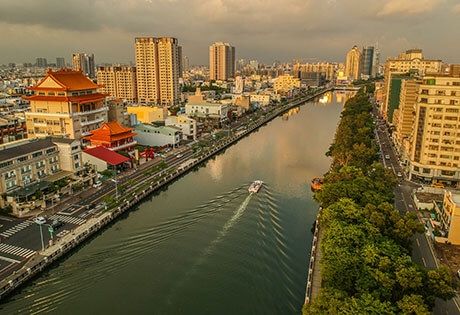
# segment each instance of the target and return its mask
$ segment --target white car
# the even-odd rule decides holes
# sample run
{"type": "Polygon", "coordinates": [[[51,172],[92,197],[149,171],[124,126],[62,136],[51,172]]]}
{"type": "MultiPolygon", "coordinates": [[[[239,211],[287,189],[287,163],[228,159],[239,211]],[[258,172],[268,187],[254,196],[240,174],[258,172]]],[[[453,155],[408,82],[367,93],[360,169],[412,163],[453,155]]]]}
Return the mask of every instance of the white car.
{"type": "Polygon", "coordinates": [[[385,155],[385,159],[388,159],[386,160],[390,159],[390,156],[389,155],[385,155]]]}
{"type": "Polygon", "coordinates": [[[33,221],[37,224],[42,225],[40,224],[44,224],[46,223],[46,219],[42,216],[39,216],[35,218],[34,219],[33,221]]]}
{"type": "Polygon", "coordinates": [[[181,154],[179,154],[175,156],[177,157],[175,158],[180,158],[184,155],[181,154]]]}
{"type": "Polygon", "coordinates": [[[93,186],[94,188],[98,188],[102,186],[102,182],[98,181],[94,183],[93,186]]]}

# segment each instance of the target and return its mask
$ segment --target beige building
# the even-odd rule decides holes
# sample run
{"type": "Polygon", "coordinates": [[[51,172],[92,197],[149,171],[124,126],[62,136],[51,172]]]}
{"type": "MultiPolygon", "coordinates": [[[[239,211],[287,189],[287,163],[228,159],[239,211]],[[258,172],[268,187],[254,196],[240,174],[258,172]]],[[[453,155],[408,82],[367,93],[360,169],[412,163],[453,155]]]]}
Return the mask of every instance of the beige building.
{"type": "Polygon", "coordinates": [[[411,147],[408,167],[409,179],[416,178],[426,181],[441,182],[445,184],[460,187],[460,81],[460,77],[437,75],[426,75],[419,86],[415,113],[414,124],[411,137],[411,147]]]}
{"type": "Polygon", "coordinates": [[[168,112],[167,108],[163,107],[151,106],[127,106],[126,108],[128,114],[134,114],[137,116],[137,120],[142,123],[149,124],[154,122],[163,121],[168,117],[168,112]]]}
{"type": "Polygon", "coordinates": [[[136,71],[136,68],[131,66],[118,66],[102,67],[102,66],[97,68],[97,83],[101,86],[100,91],[113,97],[128,101],[128,102],[133,103],[137,101],[136,71]]]}
{"type": "Polygon", "coordinates": [[[13,214],[20,216],[26,212],[37,207],[45,208],[48,198],[54,198],[55,193],[47,196],[43,193],[53,183],[60,180],[71,177],[79,172],[83,169],[80,144],[79,140],[58,138],[45,138],[43,139],[27,139],[9,143],[0,147],[0,194],[3,196],[0,199],[0,205],[3,207],[8,205],[12,207],[13,214]]]}
{"type": "Polygon", "coordinates": [[[294,64],[293,68],[293,72],[297,74],[297,73],[302,72],[322,73],[325,75],[325,79],[329,81],[333,81],[335,78],[335,74],[338,69],[338,64],[336,63],[324,62],[319,62],[317,63],[298,63],[294,64]]]}
{"type": "Polygon", "coordinates": [[[426,74],[435,74],[441,72],[442,60],[437,60],[425,59],[421,49],[412,49],[400,54],[397,58],[389,58],[386,62],[384,68],[384,76],[383,99],[380,108],[380,112],[385,119],[392,118],[392,109],[398,107],[400,83],[398,79],[398,75],[413,73],[422,76],[426,74]]]}
{"type": "Polygon", "coordinates": [[[178,104],[180,100],[179,79],[179,69],[180,65],[179,61],[178,42],[177,38],[167,37],[156,38],[152,37],[137,37],[135,41],[136,75],[137,81],[137,91],[138,101],[142,103],[166,106],[170,106],[178,104]]]}
{"type": "Polygon", "coordinates": [[[165,121],[165,126],[175,127],[180,129],[182,131],[183,139],[186,140],[196,140],[197,138],[197,121],[192,118],[188,117],[185,115],[178,115],[176,116],[169,116],[165,121]]]}
{"type": "Polygon", "coordinates": [[[98,90],[99,86],[91,81],[80,72],[67,69],[63,69],[55,72],[49,70],[44,79],[31,89],[35,94],[25,98],[30,101],[30,109],[26,114],[26,124],[29,137],[60,136],[78,140],[85,136],[89,135],[91,131],[100,127],[103,123],[107,121],[107,113],[108,109],[105,105],[105,94],[99,93],[98,90]]]}
{"type": "Polygon", "coordinates": [[[415,116],[417,98],[418,96],[419,80],[413,78],[403,80],[401,86],[399,108],[394,111],[394,116],[393,120],[395,127],[394,138],[396,145],[401,151],[406,152],[409,150],[409,139],[412,134],[415,116]]]}
{"type": "Polygon", "coordinates": [[[300,80],[290,75],[285,74],[285,75],[278,76],[274,81],[274,89],[275,93],[279,94],[283,94],[288,93],[294,89],[296,88],[300,88],[301,84],[300,80]]]}
{"type": "Polygon", "coordinates": [[[444,196],[442,208],[440,215],[441,223],[443,230],[447,232],[446,238],[448,242],[454,245],[460,245],[460,194],[453,193],[449,191],[445,191],[444,196]]]}
{"type": "Polygon", "coordinates": [[[218,42],[212,44],[209,48],[209,60],[210,80],[218,80],[225,81],[229,79],[235,77],[235,48],[228,43],[218,42]]]}
{"type": "Polygon", "coordinates": [[[351,81],[357,80],[360,78],[361,68],[361,62],[362,54],[359,48],[355,45],[347,54],[346,56],[345,67],[345,76],[351,81]]]}

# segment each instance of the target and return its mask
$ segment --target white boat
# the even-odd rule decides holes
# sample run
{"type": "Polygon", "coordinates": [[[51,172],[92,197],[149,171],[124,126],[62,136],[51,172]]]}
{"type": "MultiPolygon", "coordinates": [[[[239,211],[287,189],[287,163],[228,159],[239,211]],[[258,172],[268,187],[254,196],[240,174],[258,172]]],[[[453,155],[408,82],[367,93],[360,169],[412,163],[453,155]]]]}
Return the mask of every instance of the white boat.
{"type": "Polygon", "coordinates": [[[254,181],[249,187],[248,190],[250,193],[257,193],[259,191],[263,184],[263,181],[259,180],[254,181]]]}

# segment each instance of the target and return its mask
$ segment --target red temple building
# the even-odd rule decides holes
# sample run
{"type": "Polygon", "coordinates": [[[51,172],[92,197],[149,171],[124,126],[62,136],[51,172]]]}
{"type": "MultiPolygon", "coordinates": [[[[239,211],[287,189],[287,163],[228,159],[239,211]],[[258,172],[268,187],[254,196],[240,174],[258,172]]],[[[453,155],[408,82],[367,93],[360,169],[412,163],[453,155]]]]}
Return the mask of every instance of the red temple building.
{"type": "Polygon", "coordinates": [[[120,124],[116,121],[111,121],[113,122],[103,123],[100,128],[92,131],[90,136],[85,137],[85,141],[86,140],[90,142],[90,147],[102,146],[107,148],[113,151],[132,151],[137,143],[133,138],[136,134],[132,132],[132,128],[125,127],[120,124]]]}

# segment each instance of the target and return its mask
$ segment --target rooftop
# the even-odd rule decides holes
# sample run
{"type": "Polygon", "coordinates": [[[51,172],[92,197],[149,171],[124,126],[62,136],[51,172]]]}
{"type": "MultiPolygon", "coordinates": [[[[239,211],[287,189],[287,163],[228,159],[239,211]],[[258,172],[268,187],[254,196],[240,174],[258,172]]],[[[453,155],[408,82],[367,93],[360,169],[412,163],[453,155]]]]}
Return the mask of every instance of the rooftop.
{"type": "Polygon", "coordinates": [[[94,83],[81,72],[69,69],[62,69],[57,71],[53,71],[50,69],[44,79],[35,86],[30,89],[33,90],[66,90],[64,91],[81,90],[95,89],[99,88],[99,85],[94,83]]]}
{"type": "Polygon", "coordinates": [[[125,162],[129,162],[130,160],[129,158],[110,150],[102,146],[97,146],[97,147],[85,149],[84,152],[85,153],[104,161],[109,164],[113,166],[119,165],[125,162]]]}
{"type": "Polygon", "coordinates": [[[8,160],[34,152],[55,146],[49,137],[44,139],[41,139],[25,141],[21,141],[18,145],[14,146],[14,145],[0,147],[0,162],[8,160]]]}

